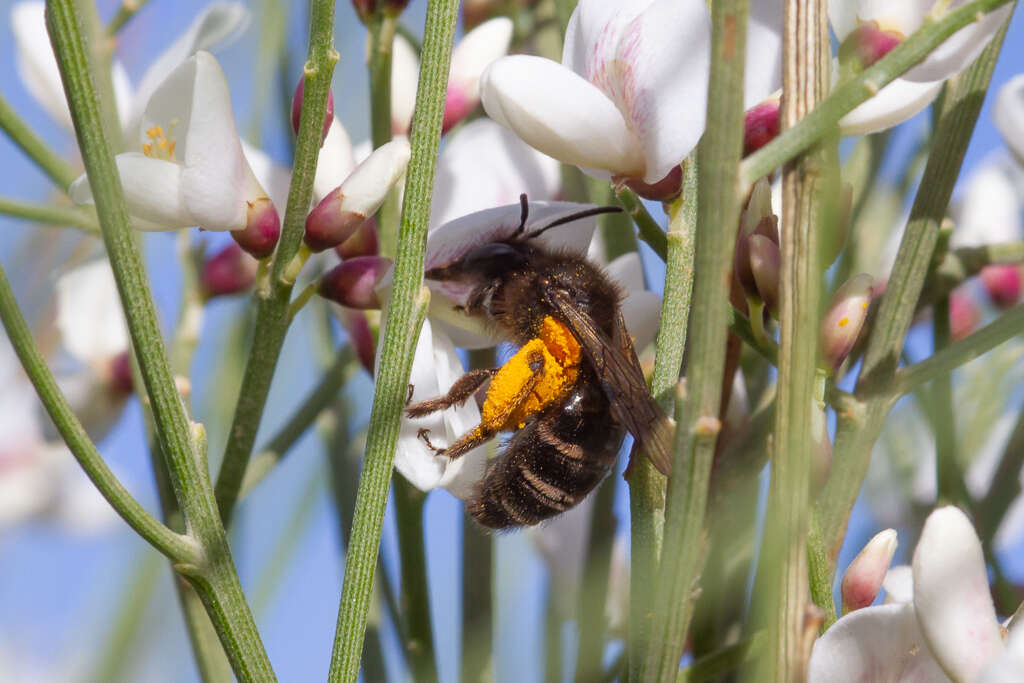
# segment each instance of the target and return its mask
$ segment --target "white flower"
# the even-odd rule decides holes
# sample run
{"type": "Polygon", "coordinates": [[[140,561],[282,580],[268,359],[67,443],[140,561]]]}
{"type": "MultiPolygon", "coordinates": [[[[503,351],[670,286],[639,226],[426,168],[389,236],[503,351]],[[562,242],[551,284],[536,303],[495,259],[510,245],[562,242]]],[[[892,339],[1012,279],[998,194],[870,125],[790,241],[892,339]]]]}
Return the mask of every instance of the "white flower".
{"type": "MultiPolygon", "coordinates": [[[[507,54],[513,32],[513,22],[508,17],[497,17],[484,22],[471,30],[456,44],[452,51],[443,125],[443,130],[447,131],[473,111],[480,100],[480,78],[486,67],[499,58],[507,54]]],[[[396,34],[392,50],[391,103],[392,133],[401,134],[408,133],[414,109],[419,70],[419,60],[413,48],[403,36],[396,34]]]]}
{"type": "MultiPolygon", "coordinates": [[[[561,64],[538,57],[521,55],[499,59],[485,72],[480,86],[487,115],[514,131],[535,148],[564,162],[575,164],[591,175],[606,179],[613,176],[655,183],[663,179],[694,148],[704,129],[710,58],[710,18],[704,0],[581,0],[568,24],[561,64]]],[[[755,29],[748,44],[748,63],[756,64],[746,94],[749,106],[757,103],[779,86],[769,80],[777,75],[779,36],[763,18],[771,12],[754,12],[755,29]]]]}
{"type": "MultiPolygon", "coordinates": [[[[200,13],[185,32],[167,48],[148,68],[134,93],[125,69],[116,59],[112,64],[112,74],[120,121],[130,137],[134,136],[143,108],[156,88],[172,70],[196,51],[228,44],[244,31],[249,22],[250,15],[245,6],[239,3],[213,3],[200,13]]],[[[16,2],[11,9],[12,28],[15,40],[19,76],[30,93],[52,118],[71,131],[72,124],[57,65],[45,28],[44,2],[16,2]]]]}
{"type": "MultiPolygon", "coordinates": [[[[143,113],[137,152],[120,153],[116,158],[128,208],[136,228],[146,230],[165,230],[194,226],[209,230],[242,230],[264,219],[264,213],[274,208],[246,160],[235,126],[226,77],[215,58],[207,52],[200,51],[176,68],[154,92],[143,113]]],[[[76,203],[92,202],[92,191],[84,174],[72,184],[69,193],[76,203]]]]}
{"type": "Polygon", "coordinates": [[[1006,157],[1005,152],[997,152],[985,158],[967,176],[959,202],[954,206],[955,225],[950,245],[955,247],[978,246],[1009,242],[1021,239],[1024,234],[1024,225],[1021,220],[1022,198],[1019,187],[1016,183],[1021,172],[1014,162],[1006,157]]]}
{"type": "Polygon", "coordinates": [[[933,512],[926,522],[912,562],[913,589],[912,603],[893,603],[861,609],[842,617],[815,643],[809,667],[808,679],[811,683],[851,681],[940,681],[949,678],[967,683],[985,680],[986,670],[995,671],[1012,664],[1003,657],[1004,645],[990,594],[981,545],[967,517],[955,507],[944,507],[933,512]]]}
{"type": "Polygon", "coordinates": [[[1024,74],[1019,74],[1011,79],[1000,89],[995,103],[993,116],[997,127],[1000,131],[1007,145],[1020,165],[1024,165],[1024,74]]]}

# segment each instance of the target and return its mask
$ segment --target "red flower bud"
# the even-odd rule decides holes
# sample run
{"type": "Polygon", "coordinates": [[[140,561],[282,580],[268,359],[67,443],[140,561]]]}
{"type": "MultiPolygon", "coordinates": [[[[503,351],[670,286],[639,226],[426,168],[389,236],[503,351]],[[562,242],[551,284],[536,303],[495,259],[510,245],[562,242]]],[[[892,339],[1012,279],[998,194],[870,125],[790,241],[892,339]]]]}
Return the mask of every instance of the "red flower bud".
{"type": "Polygon", "coordinates": [[[768,237],[761,234],[753,234],[748,239],[750,267],[759,297],[763,300],[769,312],[777,316],[778,312],[779,287],[781,264],[781,257],[779,246],[768,237]]]}
{"type": "MultiPolygon", "coordinates": [[[[682,177],[682,171],[681,166],[675,166],[665,177],[654,183],[646,183],[638,178],[624,179],[624,184],[641,197],[655,201],[668,202],[678,197],[681,191],[682,177]]],[[[622,179],[613,178],[613,182],[623,182],[622,179]]]]}
{"type": "Polygon", "coordinates": [[[250,202],[247,214],[247,224],[244,229],[231,232],[233,239],[246,251],[256,258],[262,259],[272,255],[280,235],[280,220],[273,202],[265,197],[254,202],[250,202]]]}
{"type": "Polygon", "coordinates": [[[326,196],[307,216],[304,237],[305,244],[314,252],[320,252],[338,246],[353,236],[366,220],[366,215],[343,209],[345,197],[340,187],[326,196]]]}
{"type": "Polygon", "coordinates": [[[841,63],[845,64],[854,59],[861,69],[869,67],[883,57],[904,39],[903,35],[895,31],[882,30],[876,21],[869,21],[862,24],[849,35],[839,48],[839,58],[841,63]]]}
{"type": "MultiPolygon", "coordinates": [[[[291,108],[291,120],[293,131],[297,136],[299,130],[304,89],[305,76],[303,75],[298,84],[294,93],[291,108]]],[[[334,117],[334,105],[333,94],[329,89],[326,109],[321,138],[321,146],[328,133],[334,117]]]]}
{"type": "Polygon", "coordinates": [[[746,156],[761,148],[777,136],[780,130],[780,122],[779,117],[780,103],[779,99],[771,98],[755,106],[746,112],[744,126],[744,144],[743,155],[746,156]]]}
{"type": "Polygon", "coordinates": [[[375,290],[385,274],[389,271],[392,265],[391,259],[375,256],[363,256],[346,260],[333,268],[321,277],[318,293],[322,296],[343,306],[363,310],[381,309],[381,302],[375,290]]]}
{"type": "Polygon", "coordinates": [[[376,218],[370,217],[362,223],[358,229],[346,240],[335,247],[335,251],[342,260],[362,256],[375,256],[379,254],[379,233],[376,218]]]}
{"type": "Polygon", "coordinates": [[[200,286],[205,298],[211,298],[217,296],[230,295],[243,292],[254,284],[257,274],[257,262],[237,244],[230,244],[224,248],[204,263],[200,276],[200,286]]]}
{"type": "Polygon", "coordinates": [[[1020,300],[1022,293],[1022,278],[1020,266],[1014,265],[992,265],[982,269],[980,274],[984,286],[993,304],[998,307],[1004,309],[1014,306],[1020,300]]]}
{"type": "Polygon", "coordinates": [[[866,319],[873,292],[873,278],[866,274],[859,274],[850,279],[837,290],[822,320],[821,329],[821,342],[823,359],[827,368],[834,372],[840,367],[855,344],[866,319]]]}
{"type": "Polygon", "coordinates": [[[870,606],[874,601],[881,589],[891,561],[898,544],[896,530],[888,529],[874,536],[852,562],[843,577],[841,587],[843,610],[844,614],[870,606]]]}
{"type": "Polygon", "coordinates": [[[128,351],[126,350],[113,357],[110,361],[108,370],[111,385],[116,392],[127,395],[132,393],[134,385],[130,356],[128,351]]]}
{"type": "Polygon", "coordinates": [[[335,309],[342,326],[346,332],[356,354],[364,368],[372,375],[374,371],[374,364],[376,343],[365,312],[346,308],[335,309]]]}
{"type": "Polygon", "coordinates": [[[976,329],[981,317],[978,305],[968,294],[955,290],[950,294],[949,302],[950,335],[953,340],[959,340],[969,335],[976,329]]]}

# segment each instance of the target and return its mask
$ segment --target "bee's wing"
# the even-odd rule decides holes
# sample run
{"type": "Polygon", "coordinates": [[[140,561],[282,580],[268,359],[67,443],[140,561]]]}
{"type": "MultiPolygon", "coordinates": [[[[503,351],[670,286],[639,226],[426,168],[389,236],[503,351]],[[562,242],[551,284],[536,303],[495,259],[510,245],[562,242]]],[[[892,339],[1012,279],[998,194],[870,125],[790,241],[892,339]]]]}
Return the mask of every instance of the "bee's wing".
{"type": "Polygon", "coordinates": [[[631,340],[620,313],[618,317],[613,341],[598,327],[590,317],[580,312],[569,298],[556,292],[548,292],[547,298],[579,342],[595,372],[609,401],[613,415],[633,436],[658,470],[667,476],[672,468],[672,427],[666,416],[650,394],[631,340]]]}

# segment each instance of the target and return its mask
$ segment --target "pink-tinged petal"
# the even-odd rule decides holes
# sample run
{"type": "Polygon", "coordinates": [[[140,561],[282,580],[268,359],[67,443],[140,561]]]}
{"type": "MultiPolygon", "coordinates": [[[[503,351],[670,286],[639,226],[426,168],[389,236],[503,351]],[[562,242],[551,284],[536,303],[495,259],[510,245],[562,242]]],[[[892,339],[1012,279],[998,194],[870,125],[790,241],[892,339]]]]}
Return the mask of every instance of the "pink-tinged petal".
{"type": "Polygon", "coordinates": [[[882,586],[890,563],[897,546],[897,535],[895,529],[886,529],[872,538],[852,562],[844,574],[841,586],[843,612],[848,613],[871,606],[882,586]]]}
{"type": "Polygon", "coordinates": [[[838,620],[814,644],[808,670],[808,683],[864,683],[868,682],[937,683],[947,679],[930,652],[918,627],[913,605],[893,604],[865,608],[851,613],[838,620]]]}
{"type": "Polygon", "coordinates": [[[710,61],[710,17],[705,3],[700,0],[655,0],[651,2],[612,3],[594,0],[580,4],[575,11],[576,23],[563,51],[563,63],[595,85],[616,104],[633,136],[639,139],[644,153],[643,173],[631,173],[599,164],[583,164],[634,177],[640,176],[648,183],[658,182],[693,149],[703,132],[710,61]]]}
{"type": "Polygon", "coordinates": [[[880,90],[872,97],[849,113],[840,120],[840,135],[845,136],[865,135],[887,129],[905,121],[920,112],[936,98],[942,87],[943,82],[912,82],[902,78],[898,78],[880,90]]]}
{"type": "Polygon", "coordinates": [[[914,604],[920,628],[937,660],[950,677],[958,681],[976,681],[988,660],[1003,650],[1002,638],[990,592],[981,544],[969,520],[958,508],[947,506],[933,511],[926,521],[913,558],[914,604]]]}
{"type": "Polygon", "coordinates": [[[140,81],[135,97],[135,108],[132,121],[127,124],[126,130],[131,136],[136,133],[135,126],[150,98],[172,71],[198,51],[226,46],[239,37],[248,27],[251,16],[247,8],[241,3],[213,3],[200,13],[185,32],[167,48],[161,54],[148,68],[140,81]]]}
{"type": "MultiPolygon", "coordinates": [[[[919,64],[904,74],[903,78],[910,81],[926,82],[946,79],[957,74],[973,62],[985,48],[999,29],[1008,19],[1015,5],[1007,4],[983,16],[954,34],[935,49],[919,64]]],[[[951,10],[963,4],[964,0],[958,0],[950,3],[951,10]]]]}
{"type": "Polygon", "coordinates": [[[884,604],[909,604],[913,602],[913,577],[912,568],[908,565],[899,565],[889,569],[883,581],[882,587],[885,591],[884,604]]]}
{"type": "Polygon", "coordinates": [[[1001,87],[996,100],[993,112],[993,118],[1006,144],[1018,160],[1024,160],[1024,74],[1018,74],[1001,87]]]}
{"type": "Polygon", "coordinates": [[[1012,162],[997,155],[994,159],[987,159],[968,175],[961,199],[954,211],[955,225],[950,244],[955,247],[978,246],[1008,242],[1021,239],[1024,234],[1020,214],[1022,206],[1020,196],[1007,168],[1012,162]]]}
{"type": "Polygon", "coordinates": [[[560,191],[561,181],[560,164],[556,160],[533,149],[513,133],[487,118],[480,118],[464,125],[450,137],[439,158],[431,207],[431,226],[436,227],[448,221],[483,209],[517,203],[520,194],[525,193],[531,201],[553,200],[560,191]]]}
{"type": "Polygon", "coordinates": [[[750,5],[750,13],[746,43],[744,106],[749,109],[760,103],[780,89],[782,84],[781,64],[783,0],[753,0],[750,5]]]}
{"type": "Polygon", "coordinates": [[[980,679],[980,683],[1018,683],[1024,679],[1024,628],[1019,624],[1011,623],[1006,650],[988,663],[980,679]]]}
{"type": "Polygon", "coordinates": [[[346,130],[336,117],[331,124],[326,137],[319,153],[314,184],[314,202],[318,202],[343,182],[352,172],[356,165],[352,143],[346,130]]]}
{"type": "Polygon", "coordinates": [[[368,158],[358,165],[339,188],[343,196],[342,209],[368,217],[376,213],[392,187],[404,176],[411,152],[408,140],[403,137],[397,137],[372,152],[368,158]]]}
{"type": "Polygon", "coordinates": [[[392,46],[392,68],[390,85],[391,93],[391,112],[392,132],[398,134],[404,134],[408,132],[412,119],[415,103],[419,73],[419,59],[411,44],[400,34],[396,34],[392,46]]]}
{"type": "Polygon", "coordinates": [[[506,17],[497,17],[481,24],[467,33],[452,51],[449,84],[449,90],[454,86],[459,89],[467,100],[475,103],[479,98],[479,80],[486,67],[499,58],[507,54],[514,28],[512,20],[506,17]]]}
{"type": "Polygon", "coordinates": [[[839,41],[843,41],[864,22],[875,22],[881,30],[901,33],[904,37],[908,36],[921,25],[936,0],[901,0],[897,2],[890,0],[829,0],[828,12],[830,21],[839,41]]]}
{"type": "MultiPolygon", "coordinates": [[[[534,148],[566,163],[603,170],[629,177],[644,176],[645,162],[641,145],[613,101],[594,85],[556,62],[533,56],[515,55],[497,60],[485,72],[481,80],[481,94],[484,107],[490,117],[513,131],[534,148]]],[[[667,169],[653,180],[659,180],[667,169]]]]}

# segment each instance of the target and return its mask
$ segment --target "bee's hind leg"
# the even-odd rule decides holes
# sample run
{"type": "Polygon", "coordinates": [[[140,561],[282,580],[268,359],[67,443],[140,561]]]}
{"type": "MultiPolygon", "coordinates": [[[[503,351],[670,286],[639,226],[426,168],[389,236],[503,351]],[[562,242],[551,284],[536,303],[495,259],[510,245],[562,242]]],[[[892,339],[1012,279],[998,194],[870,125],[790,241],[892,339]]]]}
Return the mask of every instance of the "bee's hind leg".
{"type": "Polygon", "coordinates": [[[444,396],[422,401],[407,407],[405,412],[408,417],[413,418],[422,417],[438,411],[446,409],[454,405],[461,405],[475,393],[485,381],[489,379],[497,372],[498,368],[472,370],[466,373],[456,382],[444,396]]]}

